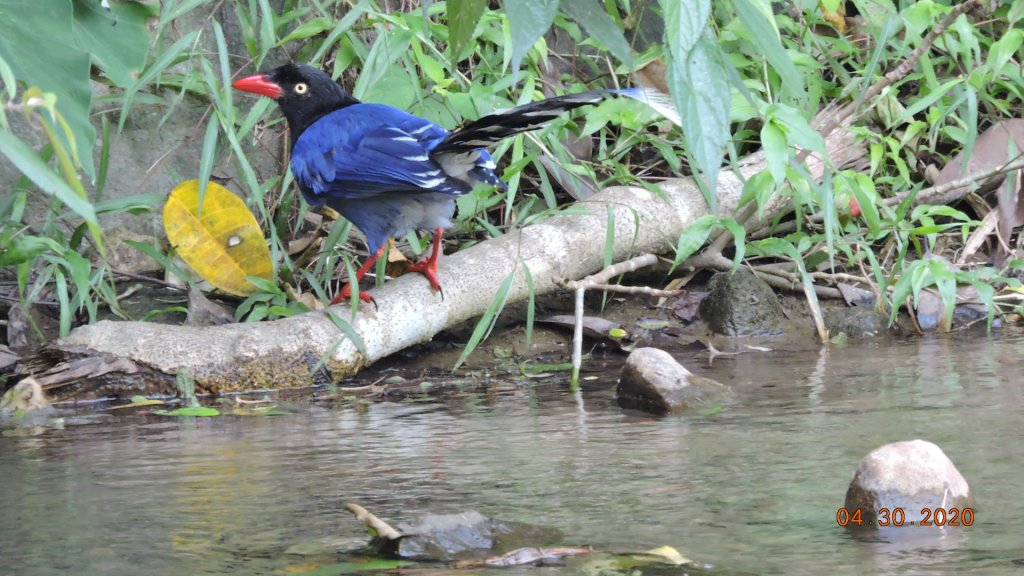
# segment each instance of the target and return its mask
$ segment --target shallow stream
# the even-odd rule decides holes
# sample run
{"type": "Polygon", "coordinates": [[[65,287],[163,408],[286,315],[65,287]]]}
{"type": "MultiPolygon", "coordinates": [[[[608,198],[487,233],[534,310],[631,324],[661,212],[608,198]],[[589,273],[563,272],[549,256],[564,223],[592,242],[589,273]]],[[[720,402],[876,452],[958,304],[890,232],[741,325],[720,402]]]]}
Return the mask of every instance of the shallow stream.
{"type": "MultiPolygon", "coordinates": [[[[362,408],[347,402],[290,404],[286,416],[178,419],[133,415],[33,434],[0,436],[0,573],[29,576],[57,574],[106,575],[288,574],[308,569],[309,558],[285,552],[306,547],[352,547],[366,540],[364,530],[341,505],[352,500],[394,523],[426,514],[476,510],[491,517],[559,528],[562,544],[638,550],[667,545],[722,574],[1011,574],[1024,569],[1024,336],[1005,333],[992,336],[952,336],[891,343],[752,352],[708,362],[706,354],[691,351],[678,357],[693,370],[732,386],[737,396],[720,410],[657,418],[619,410],[614,400],[613,373],[573,394],[563,382],[501,387],[503,391],[447,399],[373,403],[362,408]],[[931,529],[914,537],[855,538],[837,525],[836,514],[858,459],[880,444],[917,438],[933,441],[946,452],[969,482],[976,500],[974,525],[931,529]]],[[[581,573],[569,567],[517,568],[504,574],[581,573]]]]}

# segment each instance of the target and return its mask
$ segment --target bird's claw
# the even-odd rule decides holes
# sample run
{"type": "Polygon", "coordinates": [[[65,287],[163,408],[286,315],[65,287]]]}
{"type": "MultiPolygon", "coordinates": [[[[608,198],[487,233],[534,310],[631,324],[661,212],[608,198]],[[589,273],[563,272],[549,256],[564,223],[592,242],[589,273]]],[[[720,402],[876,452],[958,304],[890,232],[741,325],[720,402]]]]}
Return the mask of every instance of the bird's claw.
{"type": "Polygon", "coordinates": [[[440,293],[443,299],[443,291],[436,275],[437,271],[437,260],[433,258],[428,258],[412,264],[407,267],[407,272],[416,272],[424,275],[435,291],[440,293]]]}
{"type": "MultiPolygon", "coordinates": [[[[334,299],[330,301],[330,305],[335,305],[351,298],[351,288],[349,284],[346,284],[334,299]]],[[[371,303],[376,306],[375,300],[373,298],[367,291],[359,291],[359,299],[366,303],[371,303]]]]}

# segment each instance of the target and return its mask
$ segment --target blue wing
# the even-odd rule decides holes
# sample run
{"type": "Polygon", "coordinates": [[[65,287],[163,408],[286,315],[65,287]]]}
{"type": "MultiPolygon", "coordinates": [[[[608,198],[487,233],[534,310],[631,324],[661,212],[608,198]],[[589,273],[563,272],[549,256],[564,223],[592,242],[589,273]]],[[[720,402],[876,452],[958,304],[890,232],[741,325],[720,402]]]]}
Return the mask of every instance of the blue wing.
{"type": "Polygon", "coordinates": [[[428,153],[449,133],[436,124],[385,105],[375,104],[357,104],[333,112],[316,121],[301,134],[292,151],[291,166],[297,181],[311,203],[316,205],[352,199],[366,198],[385,192],[427,192],[457,195],[466,193],[471,189],[466,183],[448,176],[428,153]]]}
{"type": "Polygon", "coordinates": [[[355,104],[325,115],[302,132],[292,149],[291,168],[307,202],[315,206],[326,204],[340,213],[364,233],[372,254],[391,237],[401,236],[412,229],[450,228],[455,209],[455,196],[470,192],[475,182],[503,185],[493,172],[494,162],[485,150],[470,150],[457,155],[446,155],[439,164],[430,151],[450,134],[430,121],[382,104],[355,104]]]}

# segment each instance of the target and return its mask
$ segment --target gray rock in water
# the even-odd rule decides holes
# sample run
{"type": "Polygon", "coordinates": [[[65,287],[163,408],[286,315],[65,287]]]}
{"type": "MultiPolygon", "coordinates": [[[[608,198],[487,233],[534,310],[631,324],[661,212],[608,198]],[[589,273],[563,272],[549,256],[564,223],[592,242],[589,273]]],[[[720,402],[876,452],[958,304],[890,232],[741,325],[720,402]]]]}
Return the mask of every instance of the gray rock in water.
{"type": "Polygon", "coordinates": [[[862,340],[879,337],[887,337],[891,333],[887,316],[879,312],[873,306],[858,306],[854,307],[830,308],[823,309],[823,318],[829,334],[834,337],[844,333],[850,340],[862,340]]]}
{"type": "Polygon", "coordinates": [[[891,521],[895,510],[899,509],[905,517],[904,525],[920,525],[923,519],[942,526],[953,514],[961,514],[964,507],[971,505],[972,499],[967,482],[949,459],[937,445],[920,439],[887,444],[872,451],[861,460],[846,494],[845,507],[851,514],[859,509],[865,526],[877,526],[880,514],[884,525],[886,513],[878,512],[883,508],[888,509],[891,521]],[[944,519],[941,524],[933,511],[944,508],[944,519]]]}
{"type": "Polygon", "coordinates": [[[664,414],[697,406],[705,406],[716,403],[729,394],[729,388],[710,379],[692,374],[668,353],[662,350],[648,347],[635,349],[629,356],[623,368],[617,388],[617,398],[620,406],[658,414],[664,414]]]}
{"type": "Polygon", "coordinates": [[[720,272],[715,274],[708,283],[710,293],[701,303],[699,309],[700,315],[714,332],[731,336],[737,336],[759,334],[772,334],[781,332],[780,325],[784,318],[782,306],[772,289],[749,270],[741,268],[733,272],[720,272]]]}
{"type": "Polygon", "coordinates": [[[525,541],[534,546],[548,545],[562,537],[557,530],[513,522],[493,519],[473,510],[456,514],[430,514],[420,519],[414,524],[401,524],[397,526],[403,535],[398,551],[400,557],[409,559],[442,561],[447,562],[475,558],[484,558],[523,546],[525,541]]]}

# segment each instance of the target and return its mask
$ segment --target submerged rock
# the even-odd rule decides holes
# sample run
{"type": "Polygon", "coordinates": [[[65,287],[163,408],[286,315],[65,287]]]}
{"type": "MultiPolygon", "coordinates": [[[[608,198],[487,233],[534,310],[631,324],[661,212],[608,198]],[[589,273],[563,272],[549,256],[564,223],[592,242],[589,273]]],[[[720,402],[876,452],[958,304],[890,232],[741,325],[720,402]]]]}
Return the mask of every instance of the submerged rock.
{"type": "Polygon", "coordinates": [[[861,460],[846,494],[845,507],[849,512],[860,511],[864,526],[878,526],[880,515],[883,526],[897,520],[894,515],[898,508],[905,518],[898,524],[919,525],[925,520],[940,526],[953,515],[961,515],[964,507],[971,505],[972,499],[967,482],[949,459],[936,444],[918,439],[887,444],[872,451],[861,460]],[[935,509],[944,509],[944,519],[940,524],[935,509]]]}
{"type": "Polygon", "coordinates": [[[772,289],[749,270],[741,268],[733,272],[720,272],[715,274],[708,283],[709,295],[700,303],[699,312],[701,317],[715,333],[736,336],[760,334],[775,334],[781,332],[781,323],[784,318],[782,306],[772,289]]]}
{"type": "Polygon", "coordinates": [[[638,348],[631,353],[623,367],[617,390],[617,398],[620,406],[658,414],[664,414],[697,406],[706,406],[718,402],[728,394],[728,388],[718,382],[693,374],[680,364],[667,352],[654,348],[638,348]]]}
{"type": "Polygon", "coordinates": [[[838,307],[823,308],[823,317],[828,333],[834,337],[844,333],[849,340],[861,340],[890,335],[889,323],[887,316],[879,312],[872,306],[838,307]]]}
{"type": "Polygon", "coordinates": [[[473,509],[459,514],[430,514],[423,517],[414,524],[397,526],[403,535],[398,550],[398,556],[403,558],[446,562],[471,558],[482,558],[517,548],[526,542],[536,545],[546,545],[558,539],[561,534],[556,530],[489,518],[473,509]]]}

